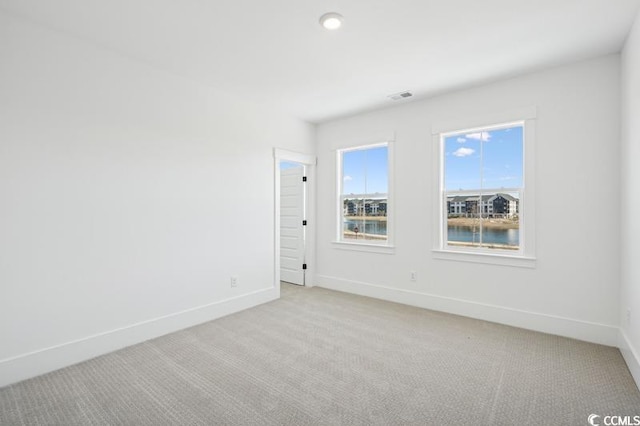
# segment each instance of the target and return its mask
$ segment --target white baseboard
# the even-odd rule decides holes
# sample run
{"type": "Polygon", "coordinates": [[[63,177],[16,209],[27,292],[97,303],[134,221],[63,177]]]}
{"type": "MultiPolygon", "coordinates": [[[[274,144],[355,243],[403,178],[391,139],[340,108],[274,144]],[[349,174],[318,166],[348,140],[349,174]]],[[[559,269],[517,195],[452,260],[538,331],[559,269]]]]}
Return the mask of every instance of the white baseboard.
{"type": "Polygon", "coordinates": [[[625,361],[637,386],[640,390],[640,353],[634,348],[625,332],[621,327],[620,332],[620,336],[619,347],[625,361]]]}
{"type": "Polygon", "coordinates": [[[316,284],[320,287],[356,294],[389,301],[488,321],[531,330],[552,334],[605,345],[617,347],[619,343],[619,327],[583,321],[556,316],[479,303],[470,301],[433,295],[407,290],[399,289],[322,275],[316,275],[316,284]]]}
{"type": "Polygon", "coordinates": [[[0,361],[0,387],[14,383],[84,361],[129,346],[247,309],[279,298],[280,290],[278,286],[230,298],[150,320],[54,346],[6,359],[0,361]]]}

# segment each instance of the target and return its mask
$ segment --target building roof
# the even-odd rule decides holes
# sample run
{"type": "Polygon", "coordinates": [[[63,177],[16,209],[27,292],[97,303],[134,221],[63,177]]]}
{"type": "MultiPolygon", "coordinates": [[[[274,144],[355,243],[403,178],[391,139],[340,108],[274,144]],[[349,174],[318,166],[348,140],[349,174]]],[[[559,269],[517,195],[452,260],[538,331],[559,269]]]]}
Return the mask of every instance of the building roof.
{"type": "MultiPolygon", "coordinates": [[[[455,202],[455,203],[471,201],[478,201],[478,195],[457,195],[455,196],[451,196],[447,197],[447,202],[455,202]]],[[[495,193],[493,194],[488,194],[482,195],[482,201],[487,202],[495,197],[500,196],[510,201],[519,201],[518,198],[512,196],[512,195],[504,193],[495,193]]]]}
{"type": "Polygon", "coordinates": [[[388,198],[388,194],[386,193],[361,194],[356,194],[350,193],[352,194],[344,194],[344,200],[358,200],[362,199],[373,200],[385,200],[388,198]]]}
{"type": "Polygon", "coordinates": [[[510,201],[519,201],[518,198],[512,196],[512,195],[504,193],[498,193],[497,196],[500,196],[510,201]]]}

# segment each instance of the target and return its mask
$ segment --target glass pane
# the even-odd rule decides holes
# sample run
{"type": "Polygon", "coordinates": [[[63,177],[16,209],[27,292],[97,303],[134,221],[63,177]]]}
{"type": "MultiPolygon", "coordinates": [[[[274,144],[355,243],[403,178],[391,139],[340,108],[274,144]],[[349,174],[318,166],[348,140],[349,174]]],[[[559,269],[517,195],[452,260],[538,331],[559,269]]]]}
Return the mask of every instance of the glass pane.
{"type": "Polygon", "coordinates": [[[363,207],[362,198],[366,191],[366,182],[365,173],[366,169],[365,152],[360,149],[355,151],[347,151],[342,154],[342,184],[343,206],[343,239],[357,239],[361,228],[356,217],[363,215],[363,207]]]}
{"type": "Polygon", "coordinates": [[[359,218],[354,214],[345,215],[343,217],[343,239],[349,240],[362,239],[361,235],[362,223],[362,219],[359,218]]]}
{"type": "Polygon", "coordinates": [[[355,198],[361,198],[366,192],[366,160],[366,154],[364,150],[357,150],[355,151],[347,151],[342,154],[342,189],[343,195],[347,196],[352,199],[355,198]]]}
{"type": "Polygon", "coordinates": [[[369,195],[384,195],[385,199],[388,192],[388,150],[386,146],[382,146],[365,150],[366,172],[366,193],[369,195]]]}
{"type": "Polygon", "coordinates": [[[363,240],[374,241],[387,241],[387,224],[386,209],[387,203],[386,194],[383,195],[379,193],[370,196],[364,200],[365,208],[365,216],[361,224],[362,236],[363,240]]]}
{"type": "Polygon", "coordinates": [[[285,170],[297,168],[302,168],[305,166],[304,165],[300,163],[283,161],[281,162],[280,163],[280,170],[285,170]]]}
{"type": "Polygon", "coordinates": [[[479,196],[447,196],[448,213],[447,218],[447,241],[448,245],[463,247],[480,247],[481,225],[479,209],[479,196]]]}
{"type": "Polygon", "coordinates": [[[519,197],[519,193],[505,193],[497,192],[483,197],[490,197],[487,204],[488,212],[486,216],[483,216],[482,229],[482,247],[491,249],[514,250],[519,249],[520,242],[519,197]]]}
{"type": "Polygon", "coordinates": [[[446,190],[479,190],[481,181],[481,163],[480,148],[482,134],[461,134],[450,136],[445,138],[444,145],[444,186],[446,190]]]}
{"type": "Polygon", "coordinates": [[[484,136],[482,162],[483,182],[482,180],[483,188],[521,188],[523,181],[523,127],[519,125],[514,127],[483,132],[484,136]]]}
{"type": "Polygon", "coordinates": [[[520,202],[518,192],[507,193],[495,192],[478,196],[447,196],[447,241],[448,245],[464,247],[479,247],[506,250],[518,250],[520,243],[520,217],[519,212],[520,202]]]}

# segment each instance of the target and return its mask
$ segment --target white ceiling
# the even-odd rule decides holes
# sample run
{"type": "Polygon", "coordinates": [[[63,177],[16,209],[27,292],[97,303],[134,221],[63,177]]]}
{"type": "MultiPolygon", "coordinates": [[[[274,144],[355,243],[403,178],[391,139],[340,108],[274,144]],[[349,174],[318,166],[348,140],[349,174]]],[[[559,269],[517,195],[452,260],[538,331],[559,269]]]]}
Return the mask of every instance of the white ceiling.
{"type": "Polygon", "coordinates": [[[390,94],[410,89],[418,98],[555,65],[619,51],[634,19],[640,0],[297,0],[0,0],[0,8],[199,82],[272,104],[310,122],[319,122],[365,110],[398,103],[386,98],[390,94]],[[344,15],[344,28],[334,32],[325,31],[318,23],[319,16],[331,10],[344,15]]]}

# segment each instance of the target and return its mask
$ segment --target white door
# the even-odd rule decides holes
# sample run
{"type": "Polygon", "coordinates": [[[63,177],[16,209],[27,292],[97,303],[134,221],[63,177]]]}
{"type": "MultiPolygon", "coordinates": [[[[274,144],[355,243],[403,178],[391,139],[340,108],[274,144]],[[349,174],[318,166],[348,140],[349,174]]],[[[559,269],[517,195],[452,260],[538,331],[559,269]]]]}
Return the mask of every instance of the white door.
{"type": "Polygon", "coordinates": [[[304,285],[305,242],[305,229],[303,223],[305,219],[305,191],[303,179],[305,168],[301,163],[281,163],[280,172],[280,256],[281,280],[299,285],[304,285]]]}

